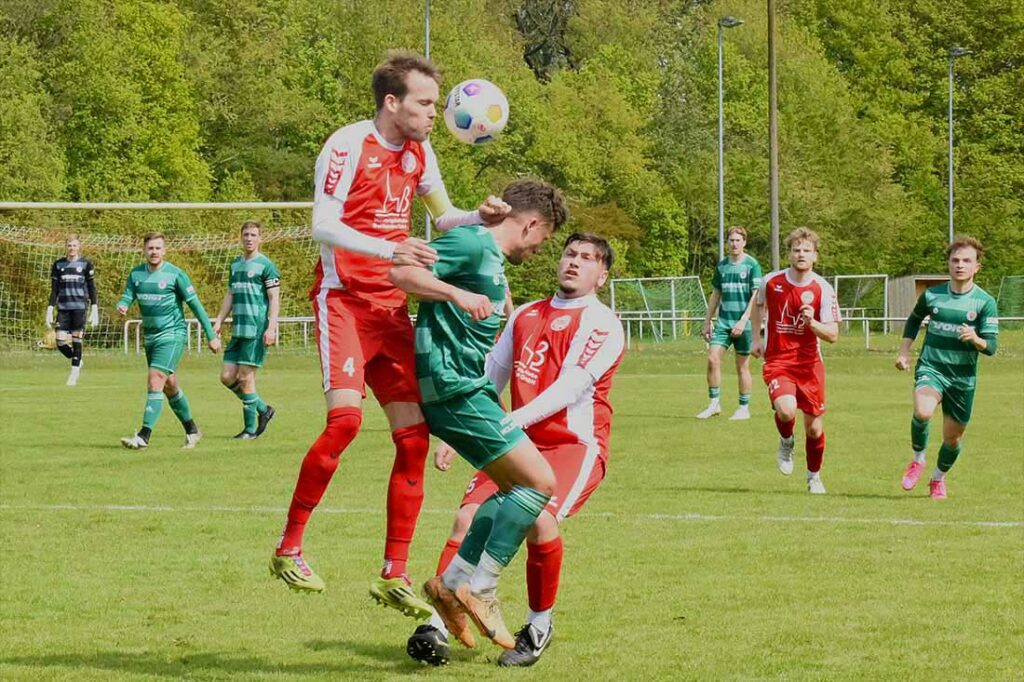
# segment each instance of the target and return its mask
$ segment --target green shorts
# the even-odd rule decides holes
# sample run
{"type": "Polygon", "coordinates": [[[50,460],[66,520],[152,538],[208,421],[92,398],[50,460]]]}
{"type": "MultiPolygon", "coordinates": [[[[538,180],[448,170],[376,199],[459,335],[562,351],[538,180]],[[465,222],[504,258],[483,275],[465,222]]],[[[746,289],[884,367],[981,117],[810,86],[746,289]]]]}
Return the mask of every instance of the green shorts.
{"type": "Polygon", "coordinates": [[[169,375],[174,374],[183,354],[187,344],[187,339],[185,335],[174,334],[155,338],[146,342],[145,347],[148,368],[159,370],[169,375]]]}
{"type": "Polygon", "coordinates": [[[448,444],[478,470],[507,453],[527,437],[525,432],[513,423],[511,416],[502,409],[498,396],[492,384],[488,384],[468,393],[455,396],[441,402],[422,405],[423,414],[431,433],[448,444]]]}
{"type": "Polygon", "coordinates": [[[961,382],[955,382],[932,368],[919,363],[915,370],[915,391],[925,387],[930,388],[941,394],[942,398],[941,402],[944,415],[948,416],[958,423],[964,425],[968,424],[972,414],[975,390],[974,386],[966,386],[961,382]]]}
{"type": "Polygon", "coordinates": [[[731,327],[726,327],[716,324],[713,329],[709,343],[713,346],[720,346],[727,349],[732,344],[737,355],[749,355],[751,350],[752,336],[752,332],[749,325],[739,337],[733,337],[730,332],[731,327]]]}
{"type": "Polygon", "coordinates": [[[265,347],[262,336],[255,338],[242,338],[232,337],[224,353],[224,363],[262,367],[264,362],[265,354],[265,347]]]}

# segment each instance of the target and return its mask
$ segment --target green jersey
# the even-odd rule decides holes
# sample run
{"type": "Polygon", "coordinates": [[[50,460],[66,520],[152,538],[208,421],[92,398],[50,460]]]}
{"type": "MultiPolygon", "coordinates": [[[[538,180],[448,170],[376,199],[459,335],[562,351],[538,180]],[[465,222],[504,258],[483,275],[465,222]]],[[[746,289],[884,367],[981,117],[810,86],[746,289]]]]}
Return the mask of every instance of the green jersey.
{"type": "Polygon", "coordinates": [[[213,339],[215,335],[207,315],[187,274],[166,260],[155,271],[151,272],[147,263],[140,264],[129,273],[124,293],[117,305],[128,309],[134,301],[138,301],[142,319],[142,327],[148,344],[162,337],[187,334],[187,330],[181,303],[187,303],[201,324],[208,339],[213,339]]]}
{"type": "Polygon", "coordinates": [[[499,330],[506,291],[504,257],[489,229],[476,225],[455,228],[430,243],[439,256],[432,270],[438,279],[465,290],[487,296],[493,302],[494,312],[486,319],[476,322],[450,302],[421,301],[415,328],[415,367],[423,404],[437,403],[482,387],[489,382],[484,373],[485,356],[493,347],[499,330]]]}
{"type": "MultiPolygon", "coordinates": [[[[718,312],[718,326],[732,328],[740,319],[746,310],[755,290],[761,287],[762,271],[758,262],[748,254],[745,254],[739,262],[735,263],[728,257],[722,259],[715,268],[712,285],[716,291],[720,293],[720,302],[718,312]]],[[[751,325],[748,319],[747,326],[751,325]]]]}
{"type": "Polygon", "coordinates": [[[930,316],[925,339],[917,367],[925,366],[966,388],[974,388],[976,381],[978,352],[971,343],[959,340],[961,325],[969,325],[990,344],[985,354],[992,354],[995,349],[995,341],[998,334],[998,313],[995,299],[979,286],[975,285],[967,292],[959,294],[952,292],[947,282],[927,289],[919,298],[908,320],[904,332],[904,338],[914,339],[924,318],[930,316]]]}
{"type": "Polygon", "coordinates": [[[280,286],[280,274],[275,264],[261,253],[250,259],[240,256],[233,261],[230,268],[229,285],[232,297],[232,338],[248,339],[261,337],[268,327],[269,290],[280,286]]]}

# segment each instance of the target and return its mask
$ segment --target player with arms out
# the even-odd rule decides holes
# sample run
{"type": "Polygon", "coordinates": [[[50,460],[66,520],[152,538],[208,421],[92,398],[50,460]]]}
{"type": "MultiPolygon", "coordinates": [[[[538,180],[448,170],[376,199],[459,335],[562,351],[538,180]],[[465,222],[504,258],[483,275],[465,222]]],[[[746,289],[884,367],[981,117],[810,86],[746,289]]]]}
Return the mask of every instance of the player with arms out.
{"type": "Polygon", "coordinates": [[[896,365],[897,370],[909,371],[911,347],[925,318],[930,317],[922,350],[915,369],[914,407],[911,423],[911,441],[913,457],[903,476],[902,488],[909,491],[915,487],[925,467],[930,421],[937,407],[941,402],[943,415],[943,434],[936,467],[929,483],[930,498],[946,499],[945,477],[960,455],[962,438],[971,416],[977,379],[978,354],[994,355],[997,349],[998,315],[996,300],[973,281],[980,268],[983,248],[977,239],[963,236],[946,247],[950,281],[927,289],[919,298],[906,323],[896,365]]]}
{"type": "Polygon", "coordinates": [[[51,291],[45,319],[47,327],[53,327],[56,310],[56,346],[58,351],[72,362],[66,385],[76,386],[82,364],[82,350],[87,308],[90,327],[95,328],[99,321],[97,292],[95,285],[95,269],[91,262],[81,257],[81,242],[77,234],[69,234],[65,241],[66,253],[65,257],[55,261],[51,269],[51,291]]]}
{"type": "MultiPolygon", "coordinates": [[[[499,394],[511,380],[512,420],[526,432],[555,473],[556,484],[553,496],[528,533],[526,570],[529,610],[526,623],[516,635],[514,649],[503,652],[498,661],[501,666],[530,666],[538,660],[549,644],[553,633],[552,612],[559,585],[563,553],[559,524],[580,510],[600,484],[606,474],[612,410],[609,398],[612,379],[624,351],[624,334],[621,324],[612,311],[597,299],[596,292],[607,280],[614,253],[606,240],[596,235],[576,233],[566,239],[558,269],[558,292],[553,296],[524,305],[513,314],[486,362],[485,372],[499,394]]],[[[412,658],[439,666],[449,659],[449,632],[471,648],[475,643],[465,615],[453,601],[446,601],[441,577],[458,550],[478,508],[499,489],[482,470],[470,480],[438,565],[437,575],[424,588],[435,602],[438,611],[408,639],[407,651],[412,658]]],[[[447,471],[455,451],[443,443],[435,453],[436,467],[447,471]]]]}
{"type": "Polygon", "coordinates": [[[226,348],[220,377],[222,384],[234,393],[243,403],[243,430],[233,438],[243,440],[251,440],[261,436],[275,413],[274,408],[262,400],[256,390],[256,371],[263,366],[266,346],[275,344],[280,306],[280,273],[275,264],[259,251],[262,225],[255,221],[246,221],[241,228],[241,239],[243,254],[232,262],[229,273],[229,288],[213,324],[214,331],[219,335],[223,323],[230,313],[232,320],[232,337],[226,348]]]}
{"type": "Polygon", "coordinates": [[[496,388],[485,372],[485,358],[494,345],[506,293],[505,260],[518,265],[537,253],[541,246],[568,217],[564,200],[557,189],[539,181],[519,180],[506,187],[501,199],[512,209],[508,216],[490,230],[480,225],[457,228],[431,243],[439,257],[432,270],[411,266],[395,266],[390,276],[397,286],[422,299],[416,324],[416,373],[419,379],[423,412],[432,433],[450,445],[477,469],[484,471],[495,484],[498,491],[482,503],[459,550],[440,579],[424,585],[428,596],[440,609],[457,601],[485,636],[509,650],[516,646],[502,619],[496,593],[498,579],[549,502],[556,486],[553,471],[536,447],[501,406],[496,388]]]}
{"type": "Polygon", "coordinates": [[[780,436],[776,460],[780,472],[788,476],[793,472],[794,430],[797,410],[804,414],[804,424],[808,491],[814,494],[824,494],[826,490],[820,476],[825,447],[823,416],[825,412],[825,371],[820,352],[820,339],[833,344],[838,338],[840,315],[834,290],[826,280],[812,270],[818,256],[819,235],[806,228],[797,228],[786,238],[790,268],[770,273],[763,280],[752,315],[753,342],[751,352],[754,357],[764,356],[763,375],[775,413],[775,423],[780,436]],[[767,344],[761,341],[762,306],[766,312],[767,344]]]}
{"type": "Polygon", "coordinates": [[[749,365],[751,342],[751,330],[750,317],[756,294],[761,285],[762,271],[758,262],[744,251],[748,234],[742,226],[729,227],[727,238],[730,255],[718,262],[712,281],[713,291],[709,299],[703,326],[703,336],[709,344],[707,374],[709,406],[697,415],[697,419],[707,419],[721,413],[720,401],[721,361],[730,344],[734,346],[739,387],[739,406],[729,420],[746,420],[750,418],[749,405],[752,382],[749,365]],[[711,319],[717,309],[717,320],[713,325],[711,319]]]}
{"type": "Polygon", "coordinates": [[[192,416],[188,399],[180,387],[175,373],[187,343],[187,328],[181,305],[186,303],[202,326],[210,350],[216,353],[220,350],[221,344],[187,274],[164,259],[166,245],[164,235],[153,232],[144,237],[144,254],[147,261],[132,269],[128,277],[124,293],[117,305],[117,312],[124,317],[134,301],[138,302],[142,320],[148,369],[148,394],[141,427],[134,435],[122,438],[121,443],[127,449],[142,449],[148,447],[151,434],[162,412],[165,394],[173,411],[185,429],[186,437],[184,448],[193,449],[202,436],[192,416]]]}
{"type": "Polygon", "coordinates": [[[414,592],[407,574],[408,554],[424,495],[423,478],[430,437],[422,416],[414,366],[413,335],[405,294],[387,279],[392,266],[430,267],[437,259],[435,251],[423,241],[409,236],[412,196],[421,196],[438,229],[499,221],[509,208],[491,196],[474,212],[452,208],[428,137],[435,121],[440,75],[431,61],[411,52],[394,52],[374,70],[372,81],[377,117],[345,126],[330,135],[316,162],[312,236],[321,246],[312,295],[327,414],[326,426],[303,459],[284,530],[270,563],[270,571],[296,591],[321,592],[325,584],[303,558],[303,536],[308,520],[328,487],[343,452],[360,430],[365,387],[369,385],[388,420],[396,453],[388,485],[386,533],[383,568],[370,587],[371,597],[412,617],[428,617],[430,606],[414,592]]]}

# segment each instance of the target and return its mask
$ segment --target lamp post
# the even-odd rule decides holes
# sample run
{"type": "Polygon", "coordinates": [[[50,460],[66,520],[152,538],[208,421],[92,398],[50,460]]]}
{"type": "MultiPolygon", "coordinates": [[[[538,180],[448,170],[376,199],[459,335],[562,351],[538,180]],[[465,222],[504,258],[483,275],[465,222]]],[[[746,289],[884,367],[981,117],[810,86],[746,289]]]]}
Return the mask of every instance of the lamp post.
{"type": "MultiPolygon", "coordinates": [[[[425,0],[424,28],[425,32],[424,44],[425,46],[424,55],[428,60],[430,57],[430,14],[431,4],[430,0],[425,0]]],[[[430,242],[431,236],[431,218],[428,210],[425,214],[425,239],[430,242]]]]}
{"type": "Polygon", "coordinates": [[[741,20],[728,15],[717,20],[718,30],[718,163],[718,225],[719,259],[724,258],[724,126],[723,103],[723,37],[724,29],[736,27],[744,24],[741,20]]]}
{"type": "Polygon", "coordinates": [[[950,50],[948,60],[948,239],[951,244],[954,239],[954,167],[953,154],[954,132],[953,103],[954,71],[954,61],[958,58],[971,54],[971,50],[956,45],[950,50]]]}

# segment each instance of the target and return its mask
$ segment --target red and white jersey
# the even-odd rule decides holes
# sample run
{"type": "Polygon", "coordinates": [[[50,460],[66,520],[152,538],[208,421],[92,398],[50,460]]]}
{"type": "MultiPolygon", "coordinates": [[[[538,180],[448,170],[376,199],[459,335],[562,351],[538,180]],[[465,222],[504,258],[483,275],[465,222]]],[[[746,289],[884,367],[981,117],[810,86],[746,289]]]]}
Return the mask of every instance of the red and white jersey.
{"type": "Polygon", "coordinates": [[[763,280],[762,286],[757,295],[757,303],[765,305],[767,309],[765,363],[803,364],[821,361],[819,338],[805,325],[800,315],[801,306],[810,305],[814,310],[814,319],[823,323],[840,322],[841,318],[834,289],[823,277],[815,273],[803,284],[793,282],[788,269],[770,272],[763,280]]]}
{"type": "MultiPolygon", "coordinates": [[[[409,237],[412,199],[444,187],[435,155],[428,141],[421,142],[410,140],[397,147],[387,142],[369,119],[340,128],[328,138],[317,160],[315,174],[314,215],[326,206],[345,225],[369,236],[399,243],[409,237]]],[[[321,288],[344,289],[359,297],[387,307],[403,306],[406,295],[387,280],[392,263],[386,260],[321,244],[313,293],[321,288]]]]}
{"type": "Polygon", "coordinates": [[[541,448],[583,442],[602,460],[607,460],[612,411],[609,396],[613,375],[621,360],[624,349],[624,333],[621,323],[612,311],[595,296],[567,299],[554,296],[524,305],[515,311],[493,352],[498,362],[512,369],[510,381],[513,410],[528,403],[552,385],[567,368],[578,367],[589,373],[593,381],[572,404],[525,429],[531,440],[541,448]]]}

